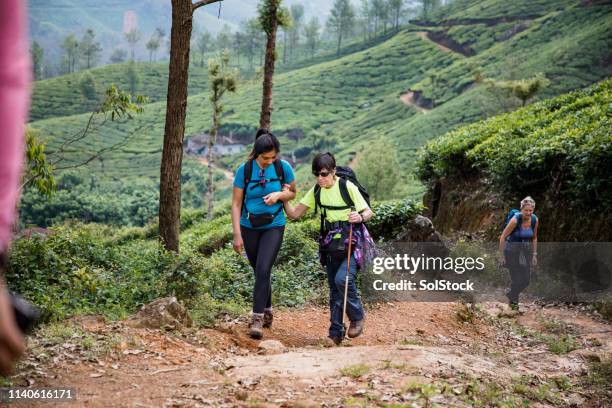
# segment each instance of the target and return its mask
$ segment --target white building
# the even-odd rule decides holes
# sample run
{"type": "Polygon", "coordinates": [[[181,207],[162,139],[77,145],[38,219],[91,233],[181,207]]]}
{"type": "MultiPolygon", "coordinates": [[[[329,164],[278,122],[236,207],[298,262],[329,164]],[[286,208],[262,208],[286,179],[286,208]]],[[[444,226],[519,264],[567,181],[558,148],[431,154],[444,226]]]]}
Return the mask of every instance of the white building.
{"type": "MultiPolygon", "coordinates": [[[[219,156],[224,156],[239,153],[246,149],[246,145],[237,142],[230,136],[218,136],[215,144],[213,147],[213,154],[219,156]]],[[[185,147],[185,153],[200,156],[206,156],[208,153],[208,144],[210,135],[206,133],[202,133],[193,136],[187,139],[185,147]]]]}

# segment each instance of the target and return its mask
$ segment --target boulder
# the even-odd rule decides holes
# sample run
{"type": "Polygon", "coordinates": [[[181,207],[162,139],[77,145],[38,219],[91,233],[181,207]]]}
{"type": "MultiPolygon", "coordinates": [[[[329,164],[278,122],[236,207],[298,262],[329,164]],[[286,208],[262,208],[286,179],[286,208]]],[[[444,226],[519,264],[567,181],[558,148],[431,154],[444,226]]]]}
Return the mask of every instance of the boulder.
{"type": "Polygon", "coordinates": [[[259,343],[258,348],[258,353],[261,354],[267,355],[284,353],[286,351],[286,347],[280,341],[276,340],[266,340],[259,343]]]}
{"type": "Polygon", "coordinates": [[[135,327],[154,328],[161,328],[180,329],[193,326],[193,322],[186,309],[181,303],[177,301],[176,297],[167,297],[158,299],[142,307],[140,311],[132,318],[130,323],[135,327]]]}

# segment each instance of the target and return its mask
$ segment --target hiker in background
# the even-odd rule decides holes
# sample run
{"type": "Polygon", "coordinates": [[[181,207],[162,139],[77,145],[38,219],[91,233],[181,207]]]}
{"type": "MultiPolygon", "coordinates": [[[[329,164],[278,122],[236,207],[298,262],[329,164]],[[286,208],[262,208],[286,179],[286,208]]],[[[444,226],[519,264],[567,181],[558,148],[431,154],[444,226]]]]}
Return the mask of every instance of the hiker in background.
{"type": "Polygon", "coordinates": [[[0,135],[0,375],[8,374],[14,362],[26,350],[23,337],[17,326],[9,295],[6,289],[4,279],[4,270],[11,232],[11,228],[16,217],[16,210],[19,194],[19,189],[24,143],[24,130],[29,102],[29,86],[31,78],[30,56],[28,50],[29,45],[26,32],[27,22],[26,12],[27,3],[21,0],[6,0],[0,2],[0,121],[2,128],[0,135]]]}
{"type": "Polygon", "coordinates": [[[278,139],[266,129],[259,129],[256,134],[254,146],[246,162],[239,167],[234,178],[232,204],[233,247],[240,255],[244,249],[255,274],[255,283],[253,291],[253,313],[250,328],[250,336],[257,339],[263,337],[263,328],[270,328],[273,320],[272,303],[271,274],[272,267],[282,243],[286,221],[283,211],[283,201],[295,198],[295,177],[290,164],[279,158],[280,146],[278,139]],[[283,190],[283,184],[288,184],[291,188],[283,190]]]}
{"type": "Polygon", "coordinates": [[[505,266],[510,270],[511,286],[506,294],[508,298],[511,309],[518,310],[519,304],[519,294],[528,286],[530,281],[531,267],[537,265],[537,233],[539,225],[539,221],[534,213],[535,205],[535,201],[529,196],[523,199],[520,204],[520,211],[515,209],[510,211],[506,219],[506,225],[500,237],[499,244],[499,249],[502,256],[505,261],[505,266]]]}
{"type": "MultiPolygon", "coordinates": [[[[365,312],[355,284],[358,267],[363,267],[365,240],[371,239],[362,223],[369,220],[374,214],[356,184],[337,175],[335,157],[329,152],[316,155],[312,162],[312,172],[317,182],[306,194],[294,209],[286,200],[285,210],[289,218],[295,220],[300,218],[310,209],[321,210],[321,227],[319,240],[321,262],[326,268],[330,293],[330,323],[328,339],[336,345],[340,344],[346,334],[343,322],[345,285],[347,273],[349,274],[348,285],[347,313],[350,323],[348,337],[353,338],[358,336],[363,332],[365,312]],[[350,268],[347,272],[349,224],[354,224],[353,241],[350,268]]],[[[348,172],[356,183],[353,171],[347,168],[337,168],[348,172]]]]}

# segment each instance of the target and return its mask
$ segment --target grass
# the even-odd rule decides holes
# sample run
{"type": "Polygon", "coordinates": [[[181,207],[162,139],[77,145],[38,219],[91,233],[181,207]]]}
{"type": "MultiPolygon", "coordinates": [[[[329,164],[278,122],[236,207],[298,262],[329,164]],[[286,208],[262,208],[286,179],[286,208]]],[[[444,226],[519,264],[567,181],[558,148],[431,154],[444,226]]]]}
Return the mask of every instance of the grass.
{"type": "Polygon", "coordinates": [[[362,377],[370,371],[371,367],[367,365],[362,364],[352,365],[339,369],[341,375],[351,377],[356,379],[362,377]]]}
{"type": "MultiPolygon", "coordinates": [[[[127,73],[130,63],[120,63],[107,65],[48,79],[41,80],[34,82],[32,93],[32,103],[30,111],[30,120],[34,121],[56,117],[70,116],[91,111],[96,102],[88,100],[81,95],[78,84],[82,76],[87,72],[91,73],[96,82],[96,89],[98,96],[102,97],[105,90],[109,85],[114,84],[121,90],[132,92],[127,73]]],[[[156,63],[135,62],[134,67],[138,77],[138,83],[133,93],[147,96],[151,102],[164,101],[166,97],[168,78],[168,62],[156,63]]],[[[208,89],[207,67],[203,68],[192,66],[189,73],[189,94],[196,94],[208,89]]]]}
{"type": "MultiPolygon", "coordinates": [[[[272,128],[281,140],[283,155],[307,146],[315,150],[333,150],[340,164],[345,164],[365,150],[373,139],[384,136],[395,148],[405,178],[396,195],[419,197],[425,189],[412,175],[418,151],[426,142],[460,126],[502,111],[483,86],[470,87],[478,70],[486,77],[498,79],[529,76],[542,71],[552,82],[540,97],[551,96],[587,85],[610,75],[611,69],[603,63],[607,55],[608,29],[612,15],[605,7],[575,7],[576,1],[529,3],[523,0],[516,5],[498,0],[488,0],[486,4],[466,3],[465,16],[469,17],[471,13],[516,15],[525,12],[540,15],[527,29],[508,40],[490,44],[482,41],[504,31],[507,27],[484,27],[480,24],[465,26],[452,32],[459,40],[475,41],[481,52],[470,59],[441,51],[432,41],[423,41],[409,27],[392,36],[379,38],[364,48],[356,42],[350,53],[337,58],[325,57],[312,64],[306,63],[300,68],[277,73],[274,82],[274,109],[272,128]],[[426,114],[399,102],[399,94],[409,88],[422,91],[424,95],[436,102],[436,107],[426,114]],[[301,129],[305,135],[300,141],[290,140],[287,136],[292,129],[301,129]]],[[[84,171],[103,175],[107,178],[158,179],[165,114],[165,102],[154,102],[147,106],[143,115],[123,125],[114,124],[94,133],[90,139],[75,147],[70,154],[75,161],[83,158],[86,151],[95,150],[132,136],[126,147],[101,162],[93,161],[84,171]]],[[[259,117],[261,83],[242,79],[236,94],[226,97],[223,129],[250,141],[259,117]]],[[[42,130],[51,150],[85,124],[88,115],[72,115],[53,118],[38,113],[33,116],[49,118],[32,122],[32,126],[42,130]]],[[[189,97],[185,137],[210,129],[211,112],[206,91],[198,94],[195,88],[189,97]]],[[[160,64],[138,64],[138,70],[150,70],[152,77],[140,82],[144,86],[150,86],[149,96],[165,94],[160,64]]],[[[308,168],[310,156],[306,155],[297,165],[297,176],[302,188],[311,185],[308,168]]],[[[245,160],[245,154],[222,158],[221,163],[232,170],[245,160]]],[[[116,72],[108,78],[119,78],[125,65],[107,68],[116,72]]],[[[64,114],[77,113],[82,102],[74,102],[64,114]]],[[[200,87],[203,83],[195,73],[191,76],[191,86],[200,87]]],[[[66,78],[53,78],[60,88],[66,88],[66,78]]],[[[55,89],[46,91],[48,96],[66,94],[55,89]]],[[[36,89],[33,104],[37,113],[38,95],[36,89]]],[[[198,164],[186,159],[187,167],[198,164]]],[[[41,107],[47,103],[43,97],[41,107]]]]}

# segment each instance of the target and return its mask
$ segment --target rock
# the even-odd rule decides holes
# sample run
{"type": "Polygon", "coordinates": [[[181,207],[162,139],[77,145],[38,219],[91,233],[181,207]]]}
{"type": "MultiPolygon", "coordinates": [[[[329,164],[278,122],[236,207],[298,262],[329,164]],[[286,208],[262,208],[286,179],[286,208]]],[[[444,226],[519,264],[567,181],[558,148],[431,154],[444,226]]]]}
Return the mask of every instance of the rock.
{"type": "Polygon", "coordinates": [[[175,297],[167,297],[158,299],[142,307],[140,311],[131,319],[130,324],[135,327],[152,328],[164,328],[181,329],[187,327],[191,327],[193,324],[192,320],[184,306],[178,302],[175,297]]]}
{"type": "Polygon", "coordinates": [[[581,358],[588,362],[601,362],[601,357],[598,353],[583,349],[578,349],[570,352],[569,355],[582,357],[581,358]]]}
{"type": "Polygon", "coordinates": [[[570,406],[573,407],[579,407],[583,405],[585,401],[585,399],[579,395],[577,394],[571,394],[567,401],[570,406]]]}
{"type": "Polygon", "coordinates": [[[244,390],[237,390],[235,394],[236,399],[240,400],[241,401],[246,401],[248,398],[248,392],[244,390]]]}
{"type": "Polygon", "coordinates": [[[276,354],[280,354],[286,352],[286,348],[280,341],[276,340],[264,340],[259,343],[258,348],[258,353],[266,355],[276,354]]]}

